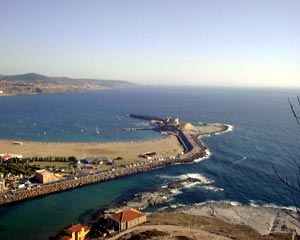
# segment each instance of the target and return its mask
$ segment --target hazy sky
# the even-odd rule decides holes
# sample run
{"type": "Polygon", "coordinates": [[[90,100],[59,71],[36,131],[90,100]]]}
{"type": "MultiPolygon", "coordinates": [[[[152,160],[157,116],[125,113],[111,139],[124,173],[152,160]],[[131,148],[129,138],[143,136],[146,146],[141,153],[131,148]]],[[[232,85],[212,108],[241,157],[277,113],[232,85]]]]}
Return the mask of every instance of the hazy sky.
{"type": "Polygon", "coordinates": [[[27,0],[0,0],[0,74],[13,74],[35,72],[51,76],[83,77],[109,79],[120,79],[149,84],[204,85],[267,86],[300,86],[300,0],[294,0],[144,0],[27,0]]]}

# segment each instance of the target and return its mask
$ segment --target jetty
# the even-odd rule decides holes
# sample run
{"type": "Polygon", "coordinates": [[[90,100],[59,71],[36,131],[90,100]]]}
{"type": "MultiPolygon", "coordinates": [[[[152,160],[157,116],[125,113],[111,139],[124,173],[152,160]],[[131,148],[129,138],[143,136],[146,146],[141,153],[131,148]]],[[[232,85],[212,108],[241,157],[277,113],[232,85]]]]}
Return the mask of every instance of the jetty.
{"type": "Polygon", "coordinates": [[[141,115],[135,114],[129,114],[126,116],[133,118],[145,120],[151,121],[152,120],[163,121],[163,118],[156,117],[152,116],[141,115]]]}

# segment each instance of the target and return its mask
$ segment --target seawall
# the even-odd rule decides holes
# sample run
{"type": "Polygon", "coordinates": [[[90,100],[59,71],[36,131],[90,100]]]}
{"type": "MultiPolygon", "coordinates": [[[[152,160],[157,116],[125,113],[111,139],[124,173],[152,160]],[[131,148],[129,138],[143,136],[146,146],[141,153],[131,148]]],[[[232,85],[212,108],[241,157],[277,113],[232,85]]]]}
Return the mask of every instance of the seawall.
{"type": "MultiPolygon", "coordinates": [[[[174,165],[177,164],[184,164],[193,163],[195,159],[199,159],[205,157],[206,153],[206,148],[203,143],[198,139],[199,135],[193,135],[187,134],[181,131],[179,131],[175,134],[185,149],[185,153],[179,157],[174,158],[170,158],[162,160],[153,160],[142,164],[138,164],[135,166],[118,167],[113,172],[112,170],[95,174],[82,177],[75,179],[69,179],[57,182],[54,182],[30,189],[19,190],[14,192],[1,194],[0,197],[0,205],[3,205],[15,202],[33,198],[42,196],[57,192],[68,190],[79,187],[87,185],[105,181],[117,178],[147,172],[156,169],[174,165]]],[[[220,132],[226,131],[228,127],[224,127],[220,132]]]]}

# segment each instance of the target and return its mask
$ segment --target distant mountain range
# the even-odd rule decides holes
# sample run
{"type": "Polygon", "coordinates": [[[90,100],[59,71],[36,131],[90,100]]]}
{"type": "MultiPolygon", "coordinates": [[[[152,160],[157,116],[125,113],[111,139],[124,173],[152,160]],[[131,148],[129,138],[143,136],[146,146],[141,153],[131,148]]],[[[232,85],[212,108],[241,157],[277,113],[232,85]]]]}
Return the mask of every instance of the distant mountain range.
{"type": "Polygon", "coordinates": [[[84,79],[79,78],[55,77],[50,77],[35,73],[26,73],[28,74],[12,75],[0,75],[0,95],[8,95],[31,94],[51,94],[71,92],[85,91],[90,90],[97,90],[109,88],[117,88],[132,87],[137,85],[128,81],[110,80],[84,79]]]}

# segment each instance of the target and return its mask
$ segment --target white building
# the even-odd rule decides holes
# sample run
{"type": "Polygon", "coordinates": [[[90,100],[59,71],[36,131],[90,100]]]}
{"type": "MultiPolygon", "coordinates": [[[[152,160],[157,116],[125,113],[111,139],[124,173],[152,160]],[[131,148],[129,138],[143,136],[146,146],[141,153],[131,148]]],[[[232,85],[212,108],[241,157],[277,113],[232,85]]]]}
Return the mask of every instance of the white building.
{"type": "Polygon", "coordinates": [[[1,158],[6,161],[9,159],[14,158],[22,159],[24,157],[22,155],[18,154],[12,154],[2,153],[1,155],[0,153],[0,158],[1,158]]]}

